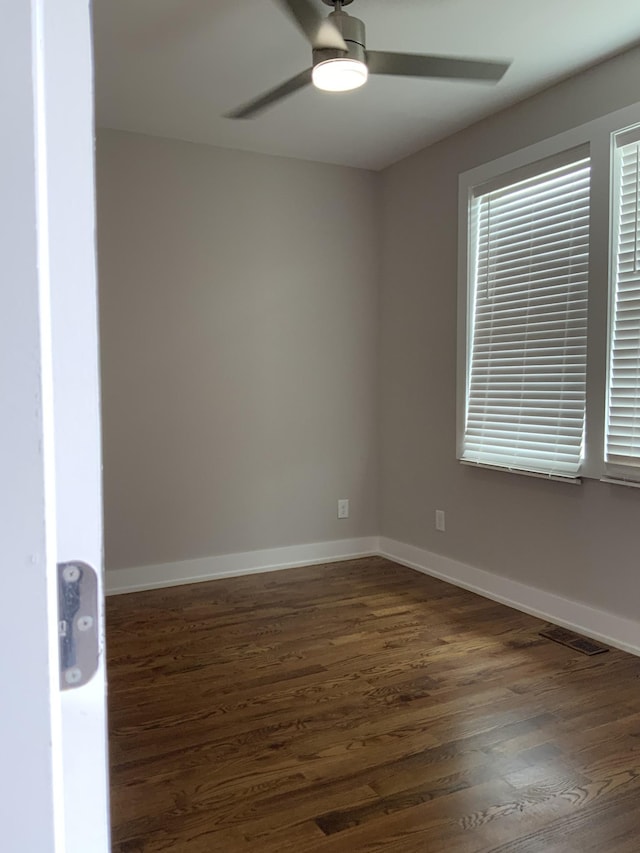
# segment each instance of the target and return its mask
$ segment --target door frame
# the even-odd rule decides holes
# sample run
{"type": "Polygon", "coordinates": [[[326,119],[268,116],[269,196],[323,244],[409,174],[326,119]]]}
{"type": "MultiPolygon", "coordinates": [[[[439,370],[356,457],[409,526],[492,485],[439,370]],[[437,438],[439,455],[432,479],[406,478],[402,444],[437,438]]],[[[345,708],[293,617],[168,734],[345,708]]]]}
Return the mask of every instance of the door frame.
{"type": "MultiPolygon", "coordinates": [[[[103,619],[99,628],[100,649],[98,673],[86,687],[59,691],[58,648],[57,561],[77,558],[94,565],[102,582],[102,543],[93,134],[93,74],[89,0],[0,0],[0,30],[4,39],[0,56],[0,92],[4,130],[0,138],[0,257],[2,264],[0,303],[0,598],[4,605],[0,626],[2,697],[0,704],[0,743],[4,772],[0,790],[3,848],[19,853],[107,853],[109,846],[103,619]]],[[[102,618],[103,594],[100,584],[99,603],[102,618]]]]}

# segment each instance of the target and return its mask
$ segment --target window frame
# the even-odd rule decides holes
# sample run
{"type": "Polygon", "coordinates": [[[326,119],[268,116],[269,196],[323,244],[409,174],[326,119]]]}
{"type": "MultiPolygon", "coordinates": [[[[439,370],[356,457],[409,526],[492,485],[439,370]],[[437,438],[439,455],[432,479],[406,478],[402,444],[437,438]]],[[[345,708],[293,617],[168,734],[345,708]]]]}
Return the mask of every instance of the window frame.
{"type": "Polygon", "coordinates": [[[618,273],[618,240],[620,204],[619,159],[622,147],[626,144],[620,137],[631,136],[636,143],[640,144],[640,121],[619,129],[611,133],[611,186],[610,190],[611,206],[610,251],[608,322],[607,367],[605,394],[603,461],[603,481],[640,488],[640,468],[635,470],[622,464],[607,461],[607,426],[609,403],[611,391],[611,375],[613,368],[613,341],[615,332],[618,273]]]}
{"type": "Polygon", "coordinates": [[[636,103],[461,173],[458,182],[458,302],[456,390],[456,457],[463,465],[577,484],[584,478],[612,481],[606,474],[604,459],[605,423],[608,387],[607,383],[611,327],[612,269],[612,255],[614,218],[612,182],[614,163],[613,156],[615,141],[614,135],[640,122],[640,103],[636,103]],[[481,186],[513,181],[541,162],[564,156],[570,149],[587,148],[591,161],[591,190],[587,346],[587,376],[585,430],[585,456],[577,480],[462,460],[469,375],[470,343],[473,324],[473,255],[471,217],[472,199],[481,186]]]}

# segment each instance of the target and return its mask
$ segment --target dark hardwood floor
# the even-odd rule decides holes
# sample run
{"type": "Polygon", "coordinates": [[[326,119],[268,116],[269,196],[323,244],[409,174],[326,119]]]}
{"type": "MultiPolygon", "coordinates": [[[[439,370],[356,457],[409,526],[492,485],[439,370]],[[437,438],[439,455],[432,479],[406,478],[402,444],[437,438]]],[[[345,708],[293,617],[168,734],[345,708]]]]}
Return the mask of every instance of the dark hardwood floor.
{"type": "Polygon", "coordinates": [[[373,558],[113,597],[107,601],[113,848],[118,853],[240,853],[363,853],[369,851],[415,853],[636,853],[640,848],[640,659],[615,650],[591,658],[539,637],[541,621],[379,558],[373,558]]]}

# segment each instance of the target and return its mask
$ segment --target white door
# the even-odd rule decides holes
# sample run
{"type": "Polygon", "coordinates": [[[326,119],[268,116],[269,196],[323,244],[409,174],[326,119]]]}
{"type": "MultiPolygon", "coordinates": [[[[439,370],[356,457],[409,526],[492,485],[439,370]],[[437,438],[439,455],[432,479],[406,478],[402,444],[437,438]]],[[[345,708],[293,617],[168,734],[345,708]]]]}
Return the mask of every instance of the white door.
{"type": "Polygon", "coordinates": [[[0,847],[7,853],[107,853],[109,846],[103,619],[100,448],[93,150],[93,88],[89,0],[0,0],[0,103],[3,107],[0,134],[0,608],[0,751],[0,847]],[[60,691],[57,562],[81,560],[95,567],[99,574],[98,606],[99,669],[86,686],[60,691]]]}

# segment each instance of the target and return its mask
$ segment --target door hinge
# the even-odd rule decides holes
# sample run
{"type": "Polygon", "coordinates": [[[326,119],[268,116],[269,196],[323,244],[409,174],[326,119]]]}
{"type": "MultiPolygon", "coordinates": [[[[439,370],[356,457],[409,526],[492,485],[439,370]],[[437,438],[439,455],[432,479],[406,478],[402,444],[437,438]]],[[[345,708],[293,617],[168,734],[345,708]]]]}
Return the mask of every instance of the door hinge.
{"type": "Polygon", "coordinates": [[[58,564],[59,637],[60,641],[60,689],[65,690],[85,685],[97,671],[99,655],[98,632],[98,582],[95,570],[87,564],[79,561],[72,561],[58,564]]]}

